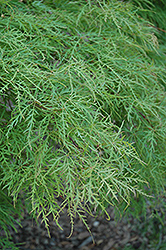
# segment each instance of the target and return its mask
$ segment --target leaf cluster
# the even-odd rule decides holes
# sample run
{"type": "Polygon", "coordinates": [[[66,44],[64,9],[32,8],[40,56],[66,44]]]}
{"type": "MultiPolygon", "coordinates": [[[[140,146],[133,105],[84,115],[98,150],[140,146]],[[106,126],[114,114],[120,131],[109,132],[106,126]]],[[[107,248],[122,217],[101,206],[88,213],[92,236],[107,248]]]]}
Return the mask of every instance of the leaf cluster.
{"type": "Polygon", "coordinates": [[[94,210],[104,211],[108,216],[106,208],[109,203],[118,209],[124,203],[128,206],[139,194],[148,196],[160,191],[165,179],[165,146],[166,110],[164,65],[156,63],[153,57],[157,57],[158,47],[158,39],[149,23],[137,15],[137,11],[132,4],[119,1],[67,1],[63,0],[54,2],[46,1],[24,2],[9,1],[2,5],[0,21],[0,172],[1,187],[13,200],[16,205],[21,193],[29,203],[30,210],[34,217],[41,215],[48,229],[48,215],[52,214],[55,221],[60,226],[58,220],[62,211],[66,208],[70,217],[72,228],[76,214],[80,217],[87,226],[85,215],[82,211],[92,214],[94,210]]]}

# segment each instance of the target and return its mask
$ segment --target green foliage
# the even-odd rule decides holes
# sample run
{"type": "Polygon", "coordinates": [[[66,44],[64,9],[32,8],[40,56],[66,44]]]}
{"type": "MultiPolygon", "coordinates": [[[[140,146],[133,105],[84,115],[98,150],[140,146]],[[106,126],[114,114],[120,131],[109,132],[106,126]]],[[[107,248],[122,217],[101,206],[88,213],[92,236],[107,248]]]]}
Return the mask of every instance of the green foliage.
{"type": "MultiPolygon", "coordinates": [[[[4,232],[5,230],[6,235],[8,235],[8,226],[12,226],[15,229],[14,223],[15,221],[13,217],[13,215],[15,215],[17,211],[16,207],[14,212],[14,210],[11,199],[9,199],[9,197],[4,193],[6,192],[0,191],[0,203],[1,205],[0,210],[1,218],[0,223],[0,227],[1,227],[4,232]]],[[[21,212],[21,209],[20,210],[21,212]]]]}
{"type": "MultiPolygon", "coordinates": [[[[16,222],[14,218],[14,217],[16,214],[20,215],[21,211],[21,207],[13,207],[12,203],[12,199],[7,196],[6,193],[1,190],[0,191],[0,227],[3,231],[7,237],[10,237],[9,232],[9,228],[13,228],[16,232],[15,224],[16,226],[16,222]]],[[[12,243],[8,241],[6,237],[2,236],[0,236],[0,248],[3,249],[11,249],[15,250],[19,248],[16,248],[12,243]]]]}
{"type": "Polygon", "coordinates": [[[68,1],[35,1],[25,3],[16,1],[2,2],[0,25],[0,151],[0,178],[2,190],[6,190],[16,205],[20,198],[20,192],[29,205],[32,216],[42,216],[47,228],[49,223],[47,218],[49,214],[53,214],[54,219],[60,227],[58,220],[65,206],[71,219],[72,229],[76,213],[88,227],[83,211],[90,213],[100,210],[106,213],[109,219],[106,209],[109,203],[118,209],[122,206],[129,206],[131,201],[140,195],[149,197],[159,192],[164,187],[165,173],[165,134],[166,130],[165,68],[164,63],[156,63],[160,52],[157,36],[149,23],[137,15],[137,11],[132,4],[116,1],[68,1]]]}
{"type": "Polygon", "coordinates": [[[138,12],[142,18],[143,18],[150,21],[152,27],[154,27],[154,32],[156,36],[157,36],[159,40],[160,46],[159,51],[160,49],[160,56],[162,56],[160,63],[164,62],[164,64],[166,63],[165,59],[166,47],[165,49],[166,35],[166,1],[162,0],[158,1],[153,0],[153,1],[132,0],[132,1],[134,4],[134,5],[139,7],[139,11],[138,12]]]}
{"type": "Polygon", "coordinates": [[[19,248],[15,246],[13,242],[11,242],[6,238],[1,238],[0,236],[0,246],[2,250],[19,250],[19,248]]]}

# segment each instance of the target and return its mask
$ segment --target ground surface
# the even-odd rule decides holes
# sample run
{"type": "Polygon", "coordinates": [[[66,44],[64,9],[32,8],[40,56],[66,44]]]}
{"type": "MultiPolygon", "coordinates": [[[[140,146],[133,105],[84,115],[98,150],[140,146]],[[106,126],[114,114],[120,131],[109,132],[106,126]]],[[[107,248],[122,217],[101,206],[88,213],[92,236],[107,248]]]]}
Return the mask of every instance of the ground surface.
{"type": "Polygon", "coordinates": [[[60,250],[64,249],[70,250],[74,249],[83,250],[118,250],[122,249],[129,250],[133,249],[150,250],[162,250],[166,249],[166,215],[162,216],[163,224],[158,220],[151,217],[149,212],[147,210],[147,216],[146,221],[143,217],[138,220],[132,216],[128,218],[123,218],[117,222],[114,219],[114,209],[110,207],[109,212],[112,220],[108,221],[103,217],[96,218],[88,217],[88,223],[95,241],[93,243],[92,237],[87,230],[83,223],[78,219],[75,220],[75,224],[74,231],[71,237],[69,239],[71,223],[65,214],[62,214],[60,221],[61,226],[63,227],[63,231],[58,228],[54,222],[50,220],[50,228],[51,238],[49,238],[47,231],[39,218],[39,226],[25,213],[24,218],[21,223],[23,228],[17,226],[18,233],[12,232],[12,241],[16,243],[21,250],[28,250],[32,249],[39,250],[60,250]],[[21,245],[17,244],[21,243],[21,245]]]}

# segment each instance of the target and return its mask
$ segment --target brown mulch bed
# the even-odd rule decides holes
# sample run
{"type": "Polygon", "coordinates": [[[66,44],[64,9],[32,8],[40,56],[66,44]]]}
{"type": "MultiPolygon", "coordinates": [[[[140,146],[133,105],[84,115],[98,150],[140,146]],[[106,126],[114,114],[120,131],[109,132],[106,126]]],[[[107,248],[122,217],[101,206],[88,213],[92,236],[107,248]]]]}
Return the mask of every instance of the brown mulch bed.
{"type": "Polygon", "coordinates": [[[50,230],[51,238],[50,238],[46,229],[40,218],[37,226],[36,222],[25,213],[24,217],[21,223],[22,227],[17,225],[17,233],[13,231],[11,232],[12,236],[12,241],[22,250],[28,250],[32,249],[39,250],[60,250],[65,249],[70,250],[74,249],[83,250],[118,250],[122,249],[129,250],[135,249],[148,250],[153,250],[166,249],[166,216],[164,216],[165,220],[162,223],[157,219],[147,215],[146,221],[143,217],[138,220],[132,216],[116,221],[113,208],[109,208],[109,213],[111,218],[109,222],[103,217],[96,218],[88,217],[88,222],[92,235],[88,231],[81,221],[76,217],[73,235],[69,238],[71,227],[70,221],[64,212],[59,220],[60,224],[63,228],[63,231],[58,228],[55,222],[50,219],[50,230]]]}

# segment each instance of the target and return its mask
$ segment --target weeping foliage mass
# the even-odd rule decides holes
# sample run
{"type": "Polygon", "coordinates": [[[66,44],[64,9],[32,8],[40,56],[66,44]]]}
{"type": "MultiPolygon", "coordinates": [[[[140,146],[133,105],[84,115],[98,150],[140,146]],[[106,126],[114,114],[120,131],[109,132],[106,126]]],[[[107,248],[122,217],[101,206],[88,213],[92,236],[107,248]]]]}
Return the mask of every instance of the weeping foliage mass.
{"type": "Polygon", "coordinates": [[[41,216],[48,228],[48,215],[52,214],[55,221],[60,226],[58,220],[62,211],[66,208],[71,220],[72,228],[76,214],[80,217],[87,226],[83,211],[91,214],[95,211],[103,211],[109,216],[106,210],[109,204],[118,208],[122,205],[129,206],[138,197],[151,199],[164,188],[165,173],[166,131],[166,111],[164,46],[160,41],[160,31],[155,28],[157,24],[153,25],[141,16],[143,6],[138,8],[135,2],[86,0],[72,1],[65,0],[53,1],[37,1],[25,2],[0,0],[0,37],[0,169],[1,201],[6,206],[1,206],[0,225],[7,231],[6,220],[11,225],[13,221],[11,205],[18,212],[17,208],[20,201],[24,200],[27,207],[34,217],[41,216]],[[10,220],[8,214],[12,215],[10,220]]]}

